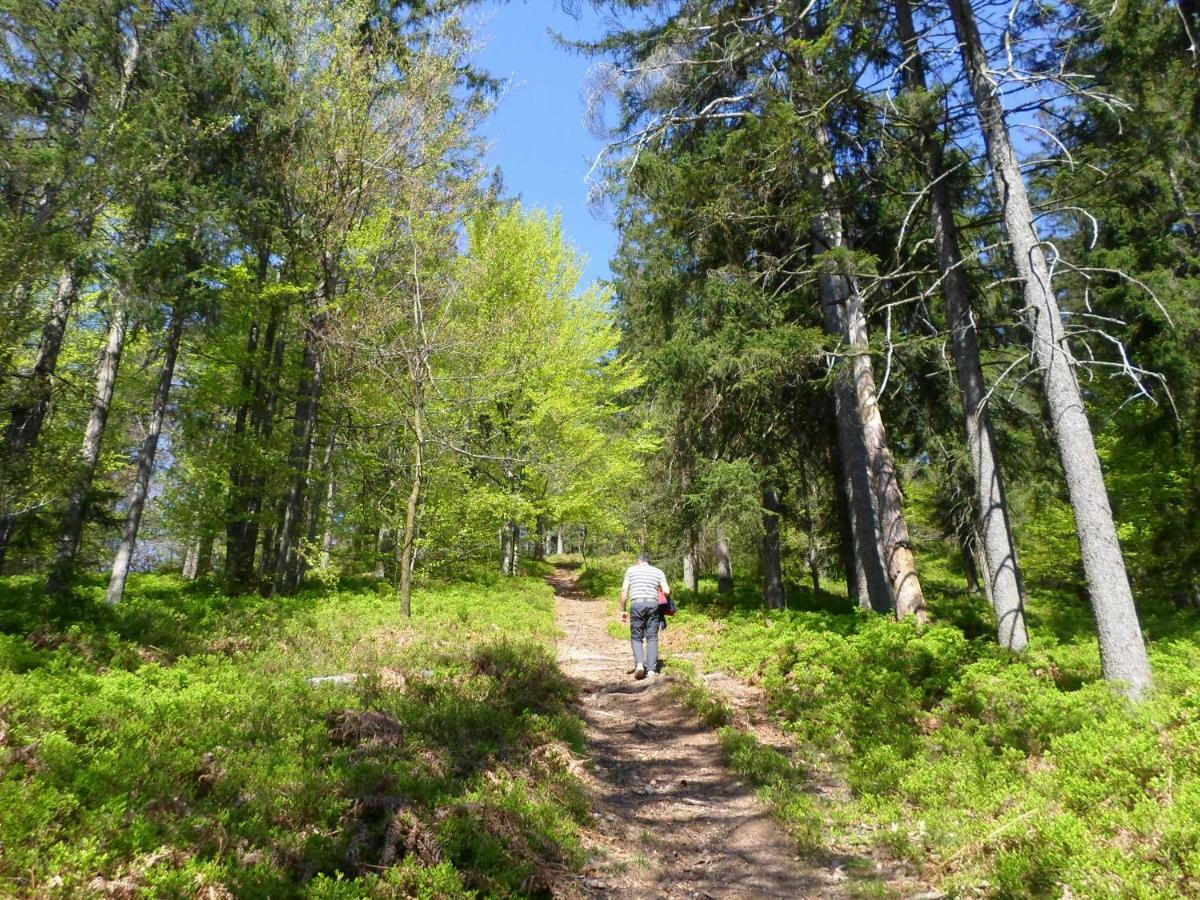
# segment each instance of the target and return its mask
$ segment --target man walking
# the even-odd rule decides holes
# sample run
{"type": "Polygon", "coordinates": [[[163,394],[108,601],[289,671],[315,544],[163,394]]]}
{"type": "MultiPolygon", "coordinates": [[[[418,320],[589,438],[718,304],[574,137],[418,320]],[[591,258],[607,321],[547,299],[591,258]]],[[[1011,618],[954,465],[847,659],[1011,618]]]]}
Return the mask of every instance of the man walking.
{"type": "Polygon", "coordinates": [[[658,611],[658,597],[660,589],[669,596],[670,589],[664,573],[651,564],[649,552],[641,552],[636,564],[628,568],[625,574],[620,595],[622,622],[626,621],[626,607],[629,606],[629,619],[631,627],[631,641],[635,665],[634,676],[639,680],[656,673],[658,657],[658,633],[660,622],[658,611]]]}

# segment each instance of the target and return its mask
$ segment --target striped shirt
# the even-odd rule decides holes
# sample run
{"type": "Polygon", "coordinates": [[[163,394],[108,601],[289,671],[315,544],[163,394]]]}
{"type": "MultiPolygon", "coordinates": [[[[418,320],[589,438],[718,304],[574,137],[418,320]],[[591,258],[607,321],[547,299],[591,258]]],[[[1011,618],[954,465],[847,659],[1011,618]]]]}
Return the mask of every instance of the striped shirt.
{"type": "Polygon", "coordinates": [[[627,568],[622,587],[622,597],[628,597],[631,604],[644,603],[657,603],[659,588],[668,593],[670,589],[664,573],[659,569],[647,563],[639,563],[627,568]]]}

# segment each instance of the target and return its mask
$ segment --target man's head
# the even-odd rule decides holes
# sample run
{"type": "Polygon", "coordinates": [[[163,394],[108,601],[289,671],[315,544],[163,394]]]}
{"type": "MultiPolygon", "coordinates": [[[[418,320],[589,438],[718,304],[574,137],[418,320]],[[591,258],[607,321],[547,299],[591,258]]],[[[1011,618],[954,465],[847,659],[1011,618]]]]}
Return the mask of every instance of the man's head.
{"type": "Polygon", "coordinates": [[[639,553],[639,554],[637,559],[639,563],[648,564],[651,562],[651,557],[648,551],[643,551],[639,553]]]}

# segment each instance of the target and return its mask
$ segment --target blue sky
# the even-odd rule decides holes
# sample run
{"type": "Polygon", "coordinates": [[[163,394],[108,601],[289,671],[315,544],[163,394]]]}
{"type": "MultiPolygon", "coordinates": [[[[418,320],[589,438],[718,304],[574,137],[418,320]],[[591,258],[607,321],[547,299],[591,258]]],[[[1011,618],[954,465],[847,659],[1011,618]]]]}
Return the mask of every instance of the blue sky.
{"type": "Polygon", "coordinates": [[[482,67],[509,82],[508,91],[482,131],[490,143],[488,164],[502,168],[508,194],[520,196],[525,207],[561,211],[565,236],[589,259],[583,284],[609,276],[608,263],[615,249],[616,237],[610,221],[598,219],[588,208],[585,176],[602,143],[591,136],[584,124],[583,82],[592,61],[555,46],[549,33],[550,28],[571,39],[596,37],[599,32],[598,16],[584,3],[578,21],[563,11],[558,0],[501,3],[487,3],[478,8],[482,20],[480,37],[488,41],[478,60],[482,67]]]}

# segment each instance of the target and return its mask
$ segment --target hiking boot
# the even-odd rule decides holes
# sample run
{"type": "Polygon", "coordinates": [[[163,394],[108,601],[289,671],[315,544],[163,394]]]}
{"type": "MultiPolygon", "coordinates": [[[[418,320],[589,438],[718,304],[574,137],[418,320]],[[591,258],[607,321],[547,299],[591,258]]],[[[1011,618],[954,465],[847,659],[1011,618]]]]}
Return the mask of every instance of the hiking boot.
{"type": "Polygon", "coordinates": [[[634,671],[634,675],[635,679],[640,680],[645,678],[647,673],[644,664],[638,664],[634,671]]]}

